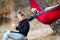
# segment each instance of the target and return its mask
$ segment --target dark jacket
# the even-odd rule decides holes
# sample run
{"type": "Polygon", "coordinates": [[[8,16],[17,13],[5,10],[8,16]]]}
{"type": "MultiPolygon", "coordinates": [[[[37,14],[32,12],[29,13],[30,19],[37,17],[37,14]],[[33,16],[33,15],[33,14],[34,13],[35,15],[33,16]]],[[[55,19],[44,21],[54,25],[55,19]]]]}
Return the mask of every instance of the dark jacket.
{"type": "Polygon", "coordinates": [[[30,21],[36,17],[33,15],[31,16],[30,17],[23,20],[24,21],[19,21],[18,26],[17,28],[16,26],[16,30],[18,30],[20,34],[24,34],[22,35],[27,36],[28,33],[30,28],[29,21],[30,21]]]}

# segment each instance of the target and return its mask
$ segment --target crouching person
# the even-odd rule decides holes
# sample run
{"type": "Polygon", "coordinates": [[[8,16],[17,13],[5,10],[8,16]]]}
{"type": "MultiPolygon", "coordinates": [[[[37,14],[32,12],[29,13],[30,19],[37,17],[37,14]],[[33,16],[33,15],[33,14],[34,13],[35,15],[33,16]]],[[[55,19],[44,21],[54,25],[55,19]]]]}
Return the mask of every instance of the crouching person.
{"type": "Polygon", "coordinates": [[[16,30],[19,32],[10,31],[5,33],[2,40],[8,40],[8,38],[10,38],[16,40],[24,40],[27,35],[29,31],[30,25],[29,26],[29,21],[30,21],[35,18],[31,16],[32,17],[26,18],[25,18],[24,14],[20,12],[19,12],[17,16],[19,20],[18,27],[17,25],[16,30]]]}

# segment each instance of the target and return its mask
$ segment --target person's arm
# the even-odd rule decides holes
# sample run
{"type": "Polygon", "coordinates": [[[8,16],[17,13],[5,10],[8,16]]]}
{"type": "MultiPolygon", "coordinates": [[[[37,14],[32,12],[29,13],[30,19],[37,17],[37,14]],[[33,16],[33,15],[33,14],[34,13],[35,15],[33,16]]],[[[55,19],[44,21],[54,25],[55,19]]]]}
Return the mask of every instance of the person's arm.
{"type": "Polygon", "coordinates": [[[26,23],[24,22],[21,26],[19,22],[18,26],[15,28],[18,32],[20,30],[18,29],[22,29],[20,28],[26,23]]]}
{"type": "Polygon", "coordinates": [[[43,13],[44,11],[43,12],[33,13],[29,18],[28,16],[28,21],[32,21],[35,17],[43,13]]]}
{"type": "Polygon", "coordinates": [[[43,13],[44,12],[46,11],[42,11],[42,12],[33,13],[29,18],[28,16],[28,21],[32,21],[35,17],[43,13]]]}
{"type": "Polygon", "coordinates": [[[33,14],[31,16],[27,18],[29,20],[27,21],[32,21],[35,17],[37,15],[33,14]]]}
{"type": "Polygon", "coordinates": [[[16,28],[16,30],[20,30],[21,29],[24,24],[25,26],[26,21],[25,20],[23,24],[22,22],[21,26],[19,22],[18,25],[16,28]]]}
{"type": "Polygon", "coordinates": [[[14,28],[17,30],[18,30],[18,27],[14,28]]]}
{"type": "Polygon", "coordinates": [[[16,29],[17,31],[19,26],[21,29],[21,25],[22,27],[20,20],[17,27],[16,25],[16,29]]]}

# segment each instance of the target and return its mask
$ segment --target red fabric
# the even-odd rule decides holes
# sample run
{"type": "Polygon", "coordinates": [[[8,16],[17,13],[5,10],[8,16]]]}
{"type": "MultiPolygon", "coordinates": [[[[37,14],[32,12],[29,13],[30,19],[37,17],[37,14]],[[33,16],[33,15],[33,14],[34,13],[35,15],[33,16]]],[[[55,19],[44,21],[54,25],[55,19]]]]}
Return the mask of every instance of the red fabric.
{"type": "MultiPolygon", "coordinates": [[[[37,16],[36,18],[41,22],[44,24],[50,24],[54,22],[58,19],[60,18],[60,5],[48,11],[43,13],[43,14],[37,16]]],[[[42,10],[40,6],[34,1],[36,0],[30,0],[30,3],[32,8],[36,8],[37,10],[41,12],[42,10]]]]}
{"type": "Polygon", "coordinates": [[[42,14],[38,16],[37,16],[39,21],[40,21],[45,24],[51,24],[56,21],[56,20],[60,18],[60,6],[59,6],[55,8],[46,12],[45,12],[42,14]]]}
{"type": "Polygon", "coordinates": [[[30,2],[31,8],[35,8],[39,11],[43,11],[42,10],[38,4],[37,4],[35,0],[30,0],[30,2]]]}

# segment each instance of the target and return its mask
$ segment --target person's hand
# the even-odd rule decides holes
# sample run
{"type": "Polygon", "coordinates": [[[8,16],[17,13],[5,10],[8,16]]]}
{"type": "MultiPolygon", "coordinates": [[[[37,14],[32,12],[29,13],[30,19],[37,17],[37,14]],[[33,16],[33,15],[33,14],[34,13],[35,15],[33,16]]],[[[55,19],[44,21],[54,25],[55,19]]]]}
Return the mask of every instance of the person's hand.
{"type": "Polygon", "coordinates": [[[12,23],[12,27],[15,27],[17,25],[13,24],[12,23]]]}
{"type": "Polygon", "coordinates": [[[32,8],[31,11],[33,13],[37,13],[37,9],[36,8],[32,8]]]}

